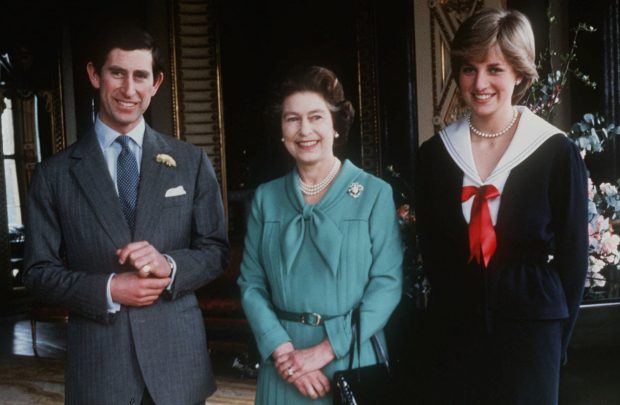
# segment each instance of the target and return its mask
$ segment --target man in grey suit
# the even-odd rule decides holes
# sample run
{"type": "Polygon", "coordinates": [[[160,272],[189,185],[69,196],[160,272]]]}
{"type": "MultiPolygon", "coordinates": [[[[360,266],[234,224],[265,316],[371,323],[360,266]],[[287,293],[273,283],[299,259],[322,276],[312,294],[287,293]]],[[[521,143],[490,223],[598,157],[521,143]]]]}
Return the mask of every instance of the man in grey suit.
{"type": "Polygon", "coordinates": [[[87,70],[91,84],[99,93],[100,108],[93,130],[83,134],[75,144],[41,163],[32,178],[28,204],[25,284],[34,295],[47,302],[61,304],[70,310],[65,381],[66,403],[84,405],[109,404],[202,404],[215,390],[202,316],[194,291],[219,275],[228,260],[228,241],[219,187],[210,161],[201,149],[157,132],[144,123],[143,114],[162,82],[163,76],[159,53],[149,34],[138,28],[110,29],[100,39],[87,70]]]}

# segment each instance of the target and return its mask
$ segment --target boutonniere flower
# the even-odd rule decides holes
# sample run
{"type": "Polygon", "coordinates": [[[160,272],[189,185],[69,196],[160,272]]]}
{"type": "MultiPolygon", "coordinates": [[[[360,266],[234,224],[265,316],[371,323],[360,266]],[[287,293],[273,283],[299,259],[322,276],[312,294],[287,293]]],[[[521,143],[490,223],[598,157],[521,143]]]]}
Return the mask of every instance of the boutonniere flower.
{"type": "Polygon", "coordinates": [[[158,163],[163,164],[168,167],[176,167],[176,161],[170,155],[166,154],[157,154],[155,157],[155,161],[158,163]]]}

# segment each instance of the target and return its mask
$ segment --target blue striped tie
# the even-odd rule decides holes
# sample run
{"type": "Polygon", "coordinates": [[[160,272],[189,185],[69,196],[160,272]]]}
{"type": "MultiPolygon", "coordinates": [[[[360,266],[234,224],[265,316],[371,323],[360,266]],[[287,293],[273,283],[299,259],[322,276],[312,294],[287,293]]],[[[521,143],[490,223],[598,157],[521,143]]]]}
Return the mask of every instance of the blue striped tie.
{"type": "Polygon", "coordinates": [[[117,159],[117,184],[119,197],[124,215],[133,234],[135,223],[135,216],[139,176],[137,162],[135,156],[129,147],[130,138],[126,135],[120,135],[115,140],[123,147],[117,159]]]}

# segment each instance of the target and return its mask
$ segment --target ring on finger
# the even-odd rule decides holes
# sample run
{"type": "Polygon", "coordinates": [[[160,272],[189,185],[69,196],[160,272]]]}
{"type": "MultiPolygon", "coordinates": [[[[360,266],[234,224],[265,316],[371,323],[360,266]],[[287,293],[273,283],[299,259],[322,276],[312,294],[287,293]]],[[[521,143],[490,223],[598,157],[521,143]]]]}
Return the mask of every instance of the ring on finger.
{"type": "Polygon", "coordinates": [[[287,370],[287,375],[290,377],[294,375],[295,374],[295,370],[291,367],[290,366],[287,370]]]}
{"type": "Polygon", "coordinates": [[[142,272],[147,274],[150,273],[151,269],[151,266],[149,264],[145,264],[147,265],[143,266],[141,270],[142,272]]]}

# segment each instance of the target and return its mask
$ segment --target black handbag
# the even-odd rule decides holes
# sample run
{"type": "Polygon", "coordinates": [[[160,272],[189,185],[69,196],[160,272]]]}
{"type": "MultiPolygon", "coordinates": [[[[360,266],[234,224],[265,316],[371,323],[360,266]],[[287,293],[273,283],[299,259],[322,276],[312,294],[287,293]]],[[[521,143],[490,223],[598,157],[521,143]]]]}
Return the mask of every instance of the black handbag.
{"type": "Polygon", "coordinates": [[[359,309],[355,309],[352,315],[352,339],[349,354],[350,352],[349,369],[335,372],[333,379],[333,404],[338,405],[362,405],[387,404],[386,399],[393,396],[390,384],[391,375],[387,356],[376,335],[371,336],[371,340],[378,362],[374,365],[359,367],[361,346],[359,309]],[[353,360],[356,350],[358,359],[358,367],[353,369],[353,360]]]}

